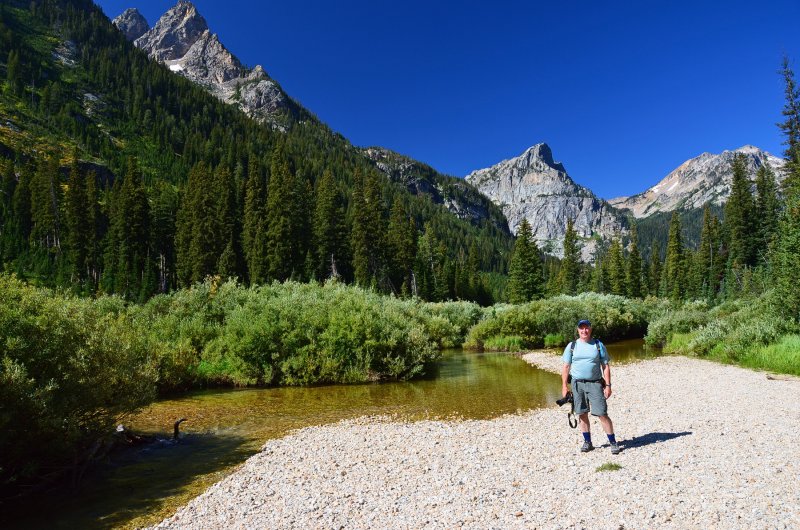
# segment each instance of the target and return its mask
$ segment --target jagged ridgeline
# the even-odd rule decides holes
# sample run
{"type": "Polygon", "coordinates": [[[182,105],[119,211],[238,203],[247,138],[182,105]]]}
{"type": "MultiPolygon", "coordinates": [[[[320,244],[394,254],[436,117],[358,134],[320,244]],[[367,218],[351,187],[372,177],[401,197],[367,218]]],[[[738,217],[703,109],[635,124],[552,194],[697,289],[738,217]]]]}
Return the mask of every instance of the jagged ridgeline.
{"type": "Polygon", "coordinates": [[[357,149],[294,101],[276,123],[258,121],[147,56],[124,37],[93,2],[78,0],[25,1],[0,3],[0,170],[2,178],[0,251],[4,268],[38,284],[73,287],[88,293],[102,291],[139,299],[203,279],[207,275],[235,276],[246,282],[323,279],[334,276],[387,292],[417,294],[427,299],[464,298],[489,303],[502,291],[512,238],[503,215],[468,184],[418,164],[412,173],[389,171],[366,150],[357,149]]]}

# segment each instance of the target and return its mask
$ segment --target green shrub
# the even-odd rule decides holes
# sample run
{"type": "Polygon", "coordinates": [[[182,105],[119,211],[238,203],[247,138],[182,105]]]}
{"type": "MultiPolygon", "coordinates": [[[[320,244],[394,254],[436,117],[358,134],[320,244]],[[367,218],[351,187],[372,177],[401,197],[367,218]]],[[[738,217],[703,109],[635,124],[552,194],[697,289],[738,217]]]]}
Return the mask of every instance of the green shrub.
{"type": "Polygon", "coordinates": [[[438,358],[440,348],[460,345],[467,329],[482,317],[483,311],[476,304],[461,302],[431,304],[416,300],[404,300],[333,282],[323,285],[290,282],[245,288],[232,281],[220,284],[212,279],[188,289],[154,298],[143,306],[133,309],[135,323],[155,352],[161,389],[177,389],[200,385],[254,385],[258,384],[301,385],[328,383],[349,383],[388,379],[407,379],[422,373],[426,365],[438,358]]]}
{"type": "Polygon", "coordinates": [[[565,339],[573,337],[578,320],[585,318],[592,320],[594,336],[608,342],[633,337],[641,337],[645,332],[650,315],[660,307],[661,302],[653,300],[633,300],[618,296],[592,293],[586,293],[576,296],[560,296],[516,306],[504,306],[487,311],[483,320],[474,326],[468,333],[465,344],[465,348],[484,349],[486,340],[493,337],[514,336],[520,337],[523,344],[529,347],[540,347],[544,345],[544,337],[548,335],[559,335],[565,339]]]}
{"type": "Polygon", "coordinates": [[[0,274],[0,337],[0,453],[2,457],[0,472],[0,488],[14,488],[59,469],[81,464],[90,458],[100,442],[112,435],[114,425],[124,415],[154,400],[156,375],[151,365],[149,352],[128,318],[123,304],[118,298],[102,297],[97,300],[81,299],[25,285],[13,277],[0,274]]]}
{"type": "Polygon", "coordinates": [[[740,299],[727,302],[707,310],[704,302],[687,303],[683,307],[660,314],[650,325],[646,339],[648,343],[665,344],[665,350],[671,353],[702,356],[723,362],[740,364],[787,373],[795,373],[796,368],[791,364],[796,358],[791,347],[794,343],[791,335],[798,331],[796,325],[780,316],[780,311],[772,294],[768,292],[755,299],[740,299]]]}
{"type": "Polygon", "coordinates": [[[545,335],[544,340],[544,348],[554,348],[566,345],[569,341],[561,334],[556,333],[553,333],[545,335]]]}

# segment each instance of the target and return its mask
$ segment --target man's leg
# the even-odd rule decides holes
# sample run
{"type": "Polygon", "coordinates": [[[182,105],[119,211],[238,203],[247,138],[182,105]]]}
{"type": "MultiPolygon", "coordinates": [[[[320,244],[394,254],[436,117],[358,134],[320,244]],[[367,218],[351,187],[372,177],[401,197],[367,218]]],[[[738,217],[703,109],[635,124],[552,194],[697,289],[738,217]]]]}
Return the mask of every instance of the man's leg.
{"type": "Polygon", "coordinates": [[[591,442],[591,434],[590,429],[589,416],[588,412],[579,415],[579,421],[584,440],[584,444],[581,448],[581,452],[587,452],[592,450],[593,446],[591,442]]]}
{"type": "Polygon", "coordinates": [[[607,435],[611,449],[612,454],[619,454],[621,450],[619,446],[616,441],[613,427],[613,423],[608,415],[598,416],[598,417],[604,430],[607,435]]]}
{"type": "MultiPolygon", "coordinates": [[[[598,417],[604,430],[607,435],[614,435],[613,423],[608,415],[604,415],[598,417]]],[[[588,423],[588,417],[587,420],[588,423]]]]}
{"type": "Polygon", "coordinates": [[[590,433],[589,413],[587,412],[579,415],[579,421],[582,433],[590,433]]]}

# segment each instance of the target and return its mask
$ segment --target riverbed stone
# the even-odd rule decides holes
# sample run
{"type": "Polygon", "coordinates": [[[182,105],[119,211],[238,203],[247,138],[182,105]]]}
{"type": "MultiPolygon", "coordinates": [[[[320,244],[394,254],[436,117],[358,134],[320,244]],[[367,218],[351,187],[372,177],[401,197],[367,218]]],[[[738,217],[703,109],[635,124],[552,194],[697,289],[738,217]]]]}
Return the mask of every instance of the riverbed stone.
{"type": "MultiPolygon", "coordinates": [[[[613,457],[596,418],[591,421],[596,450],[582,455],[580,433],[565,426],[563,409],[554,406],[493,419],[407,422],[388,417],[364,417],[331,425],[303,428],[285,437],[267,442],[263,450],[156,528],[652,528],[800,528],[800,467],[798,449],[800,381],[767,380],[764,373],[684,357],[662,357],[638,363],[611,367],[615,390],[608,405],[623,452],[613,457]],[[599,472],[595,469],[607,462],[619,463],[621,470],[599,472]]],[[[559,373],[560,356],[541,352],[523,357],[529,362],[559,373]]]]}

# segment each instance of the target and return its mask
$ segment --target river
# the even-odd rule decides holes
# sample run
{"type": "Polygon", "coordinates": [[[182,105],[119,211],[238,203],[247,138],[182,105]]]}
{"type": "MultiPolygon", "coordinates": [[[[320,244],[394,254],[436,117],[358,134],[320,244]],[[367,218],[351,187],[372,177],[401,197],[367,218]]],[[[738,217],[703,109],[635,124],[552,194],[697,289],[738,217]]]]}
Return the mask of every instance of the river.
{"type": "MultiPolygon", "coordinates": [[[[550,405],[560,396],[560,377],[532,367],[513,354],[481,353],[445,351],[441,360],[426,378],[409,382],[309,387],[201,391],[158,401],[124,421],[133,432],[155,435],[160,441],[141,448],[119,451],[85,477],[79,492],[48,499],[48,509],[14,522],[12,526],[23,528],[87,528],[136,527],[157,522],[222,478],[270,439],[283,436],[292,430],[367,415],[387,415],[410,420],[459,418],[484,419],[550,405]],[[170,441],[173,421],[186,417],[179,443],[170,441]]],[[[630,362],[656,354],[646,350],[641,339],[607,345],[613,362],[630,362]]]]}

